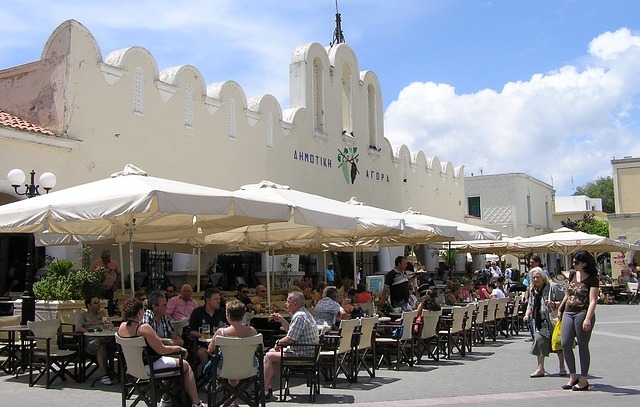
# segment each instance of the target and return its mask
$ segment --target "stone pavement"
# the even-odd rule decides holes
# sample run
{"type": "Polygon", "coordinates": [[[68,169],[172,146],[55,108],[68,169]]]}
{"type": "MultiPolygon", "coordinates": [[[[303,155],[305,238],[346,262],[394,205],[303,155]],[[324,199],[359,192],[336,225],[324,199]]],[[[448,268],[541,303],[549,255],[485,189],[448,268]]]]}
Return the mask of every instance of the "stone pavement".
{"type": "MultiPolygon", "coordinates": [[[[609,305],[596,308],[597,320],[591,343],[592,360],[590,382],[593,390],[585,392],[564,391],[559,388],[567,380],[557,376],[557,358],[553,356],[547,359],[547,369],[551,374],[547,377],[532,379],[528,376],[535,368],[535,357],[528,353],[530,343],[524,341],[525,335],[508,339],[502,338],[475,348],[464,358],[455,357],[450,361],[430,362],[411,368],[405,367],[400,371],[381,369],[374,380],[361,375],[358,383],[351,384],[339,378],[337,390],[322,386],[316,405],[343,405],[375,407],[392,406],[490,406],[494,405],[526,407],[560,405],[568,407],[580,407],[596,405],[640,406],[640,383],[637,379],[640,369],[637,353],[640,337],[640,305],[609,305]]],[[[62,385],[57,381],[49,391],[40,386],[28,388],[26,375],[22,374],[17,378],[0,373],[0,393],[9,406],[16,404],[35,406],[62,407],[87,405],[98,406],[120,406],[119,385],[90,387],[87,383],[79,384],[70,381],[62,385]]],[[[293,388],[292,393],[300,396],[291,401],[268,403],[270,407],[308,405],[307,388],[301,385],[293,388]]]]}

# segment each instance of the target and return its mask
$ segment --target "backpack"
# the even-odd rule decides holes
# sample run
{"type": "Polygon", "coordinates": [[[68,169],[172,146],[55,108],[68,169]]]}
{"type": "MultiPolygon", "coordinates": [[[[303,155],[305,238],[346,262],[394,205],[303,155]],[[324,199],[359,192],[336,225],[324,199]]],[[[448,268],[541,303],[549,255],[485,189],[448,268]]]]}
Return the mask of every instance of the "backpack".
{"type": "Polygon", "coordinates": [[[518,269],[511,269],[511,281],[515,282],[513,283],[518,283],[520,280],[520,270],[518,269]]]}

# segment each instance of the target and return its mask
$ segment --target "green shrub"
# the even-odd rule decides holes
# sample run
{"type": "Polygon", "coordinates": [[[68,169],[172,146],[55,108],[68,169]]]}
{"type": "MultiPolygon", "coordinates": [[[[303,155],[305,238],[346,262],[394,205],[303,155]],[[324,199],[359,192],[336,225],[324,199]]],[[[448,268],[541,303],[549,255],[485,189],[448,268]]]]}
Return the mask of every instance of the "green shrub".
{"type": "Polygon", "coordinates": [[[102,291],[106,272],[104,268],[99,268],[92,272],[83,269],[73,270],[73,262],[66,260],[57,260],[50,263],[47,267],[47,275],[33,285],[33,290],[38,300],[81,300],[91,295],[100,295],[102,291]]]}

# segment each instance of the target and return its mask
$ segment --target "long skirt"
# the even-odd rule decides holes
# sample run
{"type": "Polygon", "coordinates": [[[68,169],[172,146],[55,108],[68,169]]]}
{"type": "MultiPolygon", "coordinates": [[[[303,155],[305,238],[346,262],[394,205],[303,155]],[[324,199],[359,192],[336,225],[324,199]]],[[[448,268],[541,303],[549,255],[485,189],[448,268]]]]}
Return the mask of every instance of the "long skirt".
{"type": "Polygon", "coordinates": [[[534,340],[533,340],[530,353],[536,356],[542,356],[546,357],[550,355],[551,349],[551,338],[543,336],[539,331],[536,331],[534,335],[534,340]]]}

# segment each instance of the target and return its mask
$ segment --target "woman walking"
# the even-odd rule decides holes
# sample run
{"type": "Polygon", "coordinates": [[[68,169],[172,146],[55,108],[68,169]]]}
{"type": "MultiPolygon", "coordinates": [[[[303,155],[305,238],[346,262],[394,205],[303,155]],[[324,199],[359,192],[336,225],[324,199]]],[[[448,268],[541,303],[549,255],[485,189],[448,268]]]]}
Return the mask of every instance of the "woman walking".
{"type": "Polygon", "coordinates": [[[550,289],[550,285],[546,275],[540,267],[536,267],[530,270],[531,280],[531,288],[527,310],[524,317],[525,323],[531,322],[534,332],[534,338],[531,349],[531,353],[537,357],[537,367],[535,371],[530,374],[530,378],[545,377],[545,367],[544,369],[545,358],[548,357],[551,350],[551,338],[552,326],[550,320],[548,301],[550,289]]]}
{"type": "Polygon", "coordinates": [[[587,380],[590,364],[589,342],[595,321],[595,309],[597,304],[599,289],[599,283],[595,260],[592,255],[585,251],[579,251],[574,255],[573,266],[576,271],[571,273],[566,284],[566,294],[558,310],[558,319],[562,324],[561,334],[563,351],[570,376],[568,383],[562,386],[563,389],[578,391],[588,390],[589,384],[587,380]],[[575,356],[573,350],[574,337],[577,341],[581,372],[579,379],[576,373],[575,356]]]}

